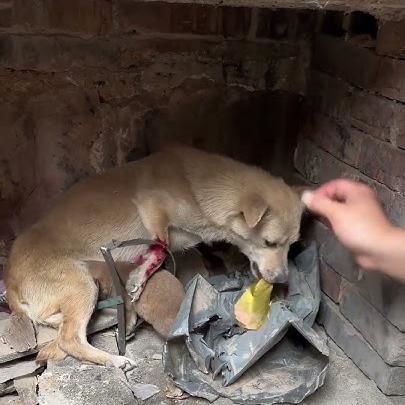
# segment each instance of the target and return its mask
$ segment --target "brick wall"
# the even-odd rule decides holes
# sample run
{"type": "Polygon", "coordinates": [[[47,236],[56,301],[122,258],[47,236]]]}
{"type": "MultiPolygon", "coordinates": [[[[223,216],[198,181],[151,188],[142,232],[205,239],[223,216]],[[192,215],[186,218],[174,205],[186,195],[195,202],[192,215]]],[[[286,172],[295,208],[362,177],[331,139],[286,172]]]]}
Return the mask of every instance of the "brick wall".
{"type": "MultiPolygon", "coordinates": [[[[308,87],[308,113],[295,155],[295,167],[309,182],[319,184],[336,177],[346,177],[362,181],[372,186],[392,221],[401,226],[405,226],[405,78],[404,43],[405,22],[380,22],[376,32],[371,24],[362,24],[363,31],[353,33],[341,19],[342,25],[327,33],[325,29],[316,36],[313,46],[313,54],[308,87]]],[[[327,332],[368,376],[387,394],[400,395],[405,394],[404,380],[405,376],[405,285],[376,273],[362,273],[346,250],[340,245],[328,229],[319,223],[315,223],[307,236],[317,239],[320,246],[321,264],[321,281],[324,297],[320,318],[327,332]]]]}
{"type": "Polygon", "coordinates": [[[315,14],[311,12],[286,12],[224,7],[140,2],[124,0],[91,0],[84,2],[77,0],[0,0],[0,129],[2,140],[0,151],[0,267],[4,264],[10,240],[52,204],[59,194],[79,179],[141,156],[173,138],[207,149],[226,153],[243,160],[269,166],[269,162],[278,163],[279,170],[286,168],[281,157],[288,153],[292,156],[297,125],[284,118],[298,113],[300,95],[305,92],[306,70],[309,59],[309,43],[315,14]],[[256,148],[260,141],[267,147],[256,148]]]}

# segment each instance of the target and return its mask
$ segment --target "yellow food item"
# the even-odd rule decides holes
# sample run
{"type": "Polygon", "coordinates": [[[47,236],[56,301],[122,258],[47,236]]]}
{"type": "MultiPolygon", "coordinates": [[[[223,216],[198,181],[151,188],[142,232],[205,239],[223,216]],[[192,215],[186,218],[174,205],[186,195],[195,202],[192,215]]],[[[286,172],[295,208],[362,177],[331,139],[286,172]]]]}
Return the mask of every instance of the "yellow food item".
{"type": "Polygon", "coordinates": [[[266,281],[262,279],[249,287],[242,295],[234,306],[234,312],[236,319],[240,325],[247,329],[253,330],[257,330],[262,326],[266,319],[270,308],[270,298],[273,287],[273,285],[266,282],[266,281]]]}

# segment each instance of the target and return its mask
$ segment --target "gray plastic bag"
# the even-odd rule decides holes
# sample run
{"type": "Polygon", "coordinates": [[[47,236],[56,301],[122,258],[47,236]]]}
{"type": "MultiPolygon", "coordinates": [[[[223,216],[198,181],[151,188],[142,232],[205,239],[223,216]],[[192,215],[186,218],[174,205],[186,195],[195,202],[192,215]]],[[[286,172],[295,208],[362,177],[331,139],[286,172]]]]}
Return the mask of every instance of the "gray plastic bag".
{"type": "Polygon", "coordinates": [[[186,295],[164,350],[165,371],[172,376],[176,385],[191,395],[213,401],[220,396],[229,398],[236,403],[253,404],[299,403],[323,384],[328,364],[328,349],[325,338],[321,336],[312,328],[319,308],[320,298],[318,259],[316,246],[313,244],[298,255],[290,264],[289,290],[286,298],[273,301],[269,318],[258,331],[246,331],[236,325],[233,310],[234,304],[252,280],[250,275],[216,276],[207,281],[200,275],[193,278],[187,289],[186,295]]]}

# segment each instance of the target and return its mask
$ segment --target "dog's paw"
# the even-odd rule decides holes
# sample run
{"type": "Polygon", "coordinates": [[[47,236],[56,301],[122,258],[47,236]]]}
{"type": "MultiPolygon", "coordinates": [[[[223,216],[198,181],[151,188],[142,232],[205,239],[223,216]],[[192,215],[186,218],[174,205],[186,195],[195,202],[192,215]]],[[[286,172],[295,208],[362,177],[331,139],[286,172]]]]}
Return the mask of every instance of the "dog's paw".
{"type": "Polygon", "coordinates": [[[143,291],[143,286],[145,278],[145,276],[143,272],[139,271],[136,271],[131,273],[126,284],[126,290],[130,297],[131,297],[131,301],[134,302],[138,300],[143,291]]]}
{"type": "Polygon", "coordinates": [[[48,344],[40,350],[36,358],[37,363],[42,365],[46,364],[49,360],[61,360],[66,359],[67,355],[58,345],[56,341],[52,341],[52,342],[48,344]]]}
{"type": "Polygon", "coordinates": [[[111,367],[119,368],[123,370],[125,372],[129,371],[136,367],[136,363],[131,359],[128,358],[124,356],[111,356],[110,360],[106,363],[106,366],[111,367]]]}
{"type": "Polygon", "coordinates": [[[126,315],[126,339],[132,338],[135,334],[137,323],[138,318],[136,313],[134,312],[136,311],[128,311],[126,315]]]}
{"type": "Polygon", "coordinates": [[[128,293],[131,298],[131,301],[132,303],[138,301],[143,291],[143,287],[140,285],[132,285],[129,290],[128,293]]]}

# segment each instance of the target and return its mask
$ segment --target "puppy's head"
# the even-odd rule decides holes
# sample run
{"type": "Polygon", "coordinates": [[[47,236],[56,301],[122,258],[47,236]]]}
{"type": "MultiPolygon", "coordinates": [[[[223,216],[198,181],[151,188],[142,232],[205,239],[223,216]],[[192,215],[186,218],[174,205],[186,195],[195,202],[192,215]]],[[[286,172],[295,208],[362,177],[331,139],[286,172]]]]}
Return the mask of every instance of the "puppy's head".
{"type": "Polygon", "coordinates": [[[263,278],[270,283],[286,283],[288,279],[288,252],[291,245],[299,239],[300,224],[304,207],[300,199],[300,193],[289,187],[285,183],[281,182],[269,190],[261,192],[249,192],[241,198],[240,212],[232,222],[232,230],[241,236],[240,249],[250,260],[252,273],[259,278],[263,278]]]}

